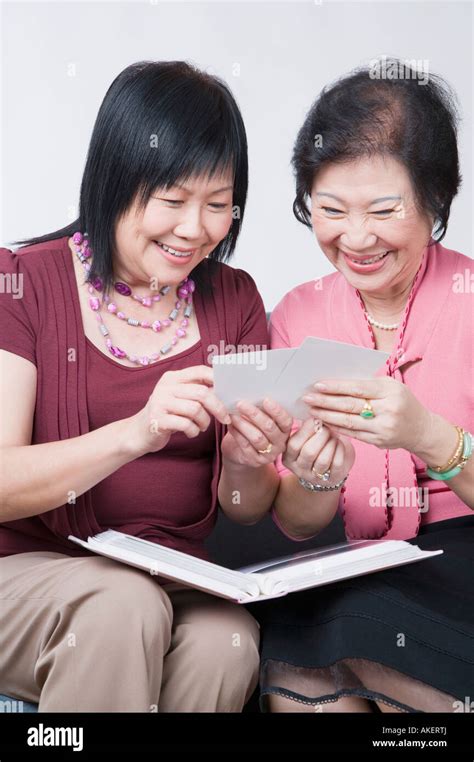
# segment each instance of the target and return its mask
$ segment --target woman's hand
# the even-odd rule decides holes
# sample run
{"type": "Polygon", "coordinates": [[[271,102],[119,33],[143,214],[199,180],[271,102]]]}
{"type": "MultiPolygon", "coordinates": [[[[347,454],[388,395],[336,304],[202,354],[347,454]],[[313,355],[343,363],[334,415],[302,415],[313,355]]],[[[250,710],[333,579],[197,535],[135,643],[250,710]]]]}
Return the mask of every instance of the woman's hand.
{"type": "Polygon", "coordinates": [[[329,471],[330,475],[327,485],[335,484],[342,480],[349,472],[355,460],[355,453],[353,445],[347,440],[340,438],[315,418],[308,418],[302,425],[300,429],[291,436],[288,441],[286,451],[282,459],[283,465],[290,470],[298,477],[314,483],[326,484],[321,475],[329,471]]]}
{"type": "Polygon", "coordinates": [[[130,437],[131,445],[138,454],[158,451],[165,447],[173,433],[182,432],[189,438],[194,438],[207,429],[211,422],[211,416],[215,416],[222,424],[228,424],[231,420],[224,405],[216,396],[211,388],[213,384],[213,370],[204,364],[175,371],[165,372],[155,387],[144,408],[129,419],[131,423],[130,437]]]}
{"type": "Polygon", "coordinates": [[[232,463],[256,468],[273,462],[285,449],[292,425],[292,417],[279,405],[270,399],[264,399],[263,404],[263,410],[248,402],[242,401],[236,404],[240,414],[231,414],[231,424],[222,442],[221,450],[223,457],[232,463]],[[269,450],[264,453],[258,450],[269,450]]]}
{"type": "Polygon", "coordinates": [[[423,437],[431,430],[432,414],[422,405],[404,383],[390,377],[365,380],[324,380],[325,390],[315,383],[315,391],[301,398],[311,407],[311,414],[329,425],[334,432],[372,444],[379,448],[386,449],[402,448],[410,452],[415,452],[420,448],[423,437]],[[375,417],[363,419],[360,415],[366,401],[370,401],[375,417]]]}

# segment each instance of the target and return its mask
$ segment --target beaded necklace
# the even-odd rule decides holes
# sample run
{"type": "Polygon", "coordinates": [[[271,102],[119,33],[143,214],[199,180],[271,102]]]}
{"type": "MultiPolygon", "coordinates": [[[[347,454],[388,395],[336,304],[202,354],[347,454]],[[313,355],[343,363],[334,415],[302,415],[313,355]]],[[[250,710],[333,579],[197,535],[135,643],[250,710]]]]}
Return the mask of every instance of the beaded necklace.
{"type": "MultiPolygon", "coordinates": [[[[162,356],[169,352],[174,345],[182,338],[186,336],[186,332],[193,309],[193,294],[195,290],[195,282],[187,276],[176,288],[176,298],[175,305],[165,320],[140,320],[126,316],[108,296],[103,293],[101,298],[93,294],[103,292],[103,283],[100,278],[96,278],[87,286],[90,296],[88,301],[91,309],[96,315],[100,331],[104,338],[106,346],[111,354],[118,358],[125,358],[135,364],[145,366],[155,363],[162,356]],[[100,311],[102,307],[110,314],[132,326],[152,330],[156,333],[165,330],[175,324],[182,309],[184,314],[173,337],[156,352],[149,355],[141,356],[134,354],[129,354],[124,350],[113,344],[107,327],[100,311]]],[[[144,307],[149,308],[169,292],[171,287],[167,285],[160,288],[158,293],[153,293],[145,297],[134,294],[129,285],[121,281],[116,281],[113,288],[120,294],[134,299],[144,307]]],[[[75,252],[87,275],[91,268],[90,259],[93,253],[88,241],[86,233],[75,232],[72,237],[75,252]]]]}

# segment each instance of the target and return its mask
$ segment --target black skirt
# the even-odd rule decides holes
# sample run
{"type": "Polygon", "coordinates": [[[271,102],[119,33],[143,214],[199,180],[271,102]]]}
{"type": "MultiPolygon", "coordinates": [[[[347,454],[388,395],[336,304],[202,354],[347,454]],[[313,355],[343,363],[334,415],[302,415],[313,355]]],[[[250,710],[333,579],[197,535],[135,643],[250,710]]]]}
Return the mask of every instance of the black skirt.
{"type": "Polygon", "coordinates": [[[425,525],[411,542],[426,550],[444,549],[444,553],[431,559],[250,605],[249,609],[261,626],[261,687],[260,708],[265,711],[267,694],[278,694],[309,705],[334,701],[343,696],[355,696],[392,705],[403,711],[446,711],[446,694],[454,698],[447,711],[469,711],[470,701],[474,699],[474,516],[467,516],[425,525]],[[433,701],[426,709],[420,696],[427,688],[433,701]]]}

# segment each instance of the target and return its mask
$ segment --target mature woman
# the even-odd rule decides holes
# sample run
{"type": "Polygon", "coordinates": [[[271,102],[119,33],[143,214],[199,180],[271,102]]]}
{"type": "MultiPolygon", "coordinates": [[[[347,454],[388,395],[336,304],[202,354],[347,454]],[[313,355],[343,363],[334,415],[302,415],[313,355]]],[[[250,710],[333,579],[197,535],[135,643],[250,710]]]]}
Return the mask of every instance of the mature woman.
{"type": "MultiPolygon", "coordinates": [[[[247,144],[239,108],[224,83],[181,62],[140,62],[125,69],[110,86],[96,120],[82,182],[79,219],[64,229],[30,242],[18,251],[0,250],[0,266],[4,287],[0,299],[1,458],[0,531],[0,693],[39,703],[39,711],[240,711],[258,682],[259,626],[244,607],[182,587],[89,552],[67,539],[69,534],[85,538],[109,527],[206,558],[203,542],[216,522],[217,497],[225,513],[241,523],[254,523],[270,506],[279,484],[273,461],[284,450],[292,420],[279,407],[266,404],[250,434],[256,447],[242,446],[241,436],[212,390],[211,349],[222,341],[235,347],[268,344],[263,303],[249,274],[222,263],[233,253],[240,228],[247,194],[247,144]]],[[[236,414],[234,421],[245,433],[247,424],[236,414]]]]}
{"type": "Polygon", "coordinates": [[[287,536],[299,541],[315,535],[332,521],[339,507],[348,539],[371,538],[414,540],[423,549],[444,549],[444,554],[431,560],[316,589],[252,607],[262,626],[262,704],[271,711],[462,711],[474,684],[474,467],[472,458],[473,388],[472,260],[439,244],[446,230],[451,203],[459,184],[455,111],[448,87],[435,75],[422,85],[411,70],[399,63],[400,79],[375,79],[363,68],[325,89],[311,108],[297,138],[293,159],[296,176],[295,215],[314,230],[319,246],[338,272],[292,289],[271,314],[271,347],[297,347],[308,334],[390,352],[385,369],[373,379],[356,382],[325,378],[305,399],[312,414],[291,437],[279,467],[281,483],[272,513],[287,536]]]}

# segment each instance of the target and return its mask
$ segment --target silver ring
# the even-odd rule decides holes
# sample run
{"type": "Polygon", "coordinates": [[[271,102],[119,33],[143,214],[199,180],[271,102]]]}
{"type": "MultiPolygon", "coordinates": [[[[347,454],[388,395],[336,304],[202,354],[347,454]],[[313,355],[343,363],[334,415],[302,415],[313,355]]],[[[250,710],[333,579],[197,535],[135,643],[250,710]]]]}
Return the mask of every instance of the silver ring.
{"type": "Polygon", "coordinates": [[[328,481],[330,478],[330,469],[329,469],[322,474],[317,472],[313,466],[312,471],[316,476],[317,477],[323,481],[328,481]]]}

